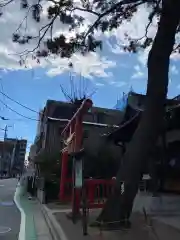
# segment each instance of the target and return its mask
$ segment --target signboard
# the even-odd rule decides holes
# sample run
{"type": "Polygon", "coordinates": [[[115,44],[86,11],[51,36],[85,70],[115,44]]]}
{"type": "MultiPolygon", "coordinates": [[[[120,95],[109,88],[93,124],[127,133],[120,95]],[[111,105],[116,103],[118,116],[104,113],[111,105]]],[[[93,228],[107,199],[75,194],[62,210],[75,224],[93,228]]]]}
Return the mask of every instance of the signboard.
{"type": "Polygon", "coordinates": [[[75,160],[75,187],[78,188],[82,188],[82,160],[75,160]]]}

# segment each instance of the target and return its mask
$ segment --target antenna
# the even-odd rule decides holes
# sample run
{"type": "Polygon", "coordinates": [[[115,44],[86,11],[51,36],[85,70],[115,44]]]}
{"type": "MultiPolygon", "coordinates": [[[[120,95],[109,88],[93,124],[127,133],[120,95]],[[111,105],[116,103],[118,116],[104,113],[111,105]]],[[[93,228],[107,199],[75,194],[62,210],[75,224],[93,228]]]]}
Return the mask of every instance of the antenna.
{"type": "Polygon", "coordinates": [[[83,91],[81,84],[82,86],[81,81],[82,83],[82,77],[80,73],[79,87],[79,97],[80,99],[83,98],[82,93],[82,89],[83,91]]]}
{"type": "Polygon", "coordinates": [[[75,79],[73,75],[71,70],[70,69],[69,76],[69,81],[70,87],[67,88],[70,90],[68,90],[61,85],[60,86],[61,91],[68,102],[73,103],[80,102],[85,99],[90,98],[96,93],[97,89],[91,89],[91,91],[89,91],[88,86],[89,88],[88,82],[80,73],[80,75],[78,79],[75,79]]]}
{"type": "Polygon", "coordinates": [[[132,85],[131,84],[130,91],[128,92],[133,93],[134,92],[133,89],[132,85]]]}
{"type": "Polygon", "coordinates": [[[60,83],[60,87],[63,94],[66,99],[66,100],[70,100],[71,102],[71,96],[68,95],[68,94],[61,84],[60,83]]]}
{"type": "Polygon", "coordinates": [[[73,94],[72,83],[72,73],[70,71],[69,75],[70,87],[70,92],[71,100],[73,98],[73,94]]]}

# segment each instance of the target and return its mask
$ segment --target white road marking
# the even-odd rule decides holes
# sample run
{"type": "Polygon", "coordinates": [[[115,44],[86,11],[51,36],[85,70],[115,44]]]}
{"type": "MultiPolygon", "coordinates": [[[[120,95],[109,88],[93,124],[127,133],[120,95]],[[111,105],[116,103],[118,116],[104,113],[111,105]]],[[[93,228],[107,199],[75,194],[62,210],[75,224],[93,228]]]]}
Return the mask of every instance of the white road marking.
{"type": "Polygon", "coordinates": [[[14,197],[14,201],[21,214],[21,218],[20,229],[19,236],[18,240],[25,240],[25,213],[22,207],[21,206],[19,200],[20,189],[19,185],[16,189],[16,191],[14,197]]]}
{"type": "Polygon", "coordinates": [[[0,234],[3,234],[7,233],[11,231],[11,228],[10,227],[0,226],[0,234]]]}
{"type": "Polygon", "coordinates": [[[0,205],[5,206],[13,206],[14,204],[14,202],[0,202],[0,205]]]}
{"type": "Polygon", "coordinates": [[[4,187],[4,185],[0,185],[0,187],[4,187]]]}

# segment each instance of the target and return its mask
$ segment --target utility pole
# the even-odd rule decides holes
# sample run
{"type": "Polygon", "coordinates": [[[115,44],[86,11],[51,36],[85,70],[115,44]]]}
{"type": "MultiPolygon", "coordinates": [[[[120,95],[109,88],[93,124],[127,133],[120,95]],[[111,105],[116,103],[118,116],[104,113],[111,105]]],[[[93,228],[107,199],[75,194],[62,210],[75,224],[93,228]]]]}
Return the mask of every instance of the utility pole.
{"type": "Polygon", "coordinates": [[[13,127],[11,126],[7,126],[6,124],[4,131],[4,141],[2,147],[2,153],[0,157],[0,177],[2,178],[3,163],[4,159],[4,154],[5,140],[7,139],[7,135],[8,127],[13,127]]]}
{"type": "Polygon", "coordinates": [[[5,140],[7,137],[7,132],[8,128],[6,124],[4,131],[4,139],[2,147],[1,161],[1,178],[2,180],[3,166],[4,159],[5,145],[5,140]]]}
{"type": "Polygon", "coordinates": [[[4,140],[2,150],[1,163],[1,179],[2,177],[2,169],[3,171],[2,165],[4,161],[5,153],[5,140],[7,139],[7,135],[8,127],[13,127],[11,126],[6,125],[4,131],[4,140]]]}
{"type": "Polygon", "coordinates": [[[7,138],[7,135],[8,127],[6,124],[4,131],[4,142],[7,138]]]}
{"type": "Polygon", "coordinates": [[[0,157],[0,178],[2,178],[2,172],[1,174],[2,168],[2,154],[0,157]]]}

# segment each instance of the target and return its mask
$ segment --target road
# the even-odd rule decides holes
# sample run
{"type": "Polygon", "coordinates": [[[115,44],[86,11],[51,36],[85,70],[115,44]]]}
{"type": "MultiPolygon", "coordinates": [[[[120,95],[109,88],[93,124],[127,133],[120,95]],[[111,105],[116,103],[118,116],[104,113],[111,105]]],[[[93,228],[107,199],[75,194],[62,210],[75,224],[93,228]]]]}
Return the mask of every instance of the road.
{"type": "Polygon", "coordinates": [[[14,200],[14,195],[16,188],[17,183],[17,179],[0,179],[0,240],[17,240],[18,238],[20,226],[20,222],[21,218],[20,213],[15,204],[13,200],[14,200]]]}

